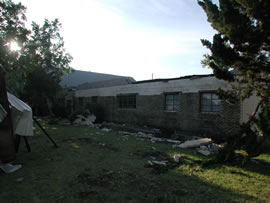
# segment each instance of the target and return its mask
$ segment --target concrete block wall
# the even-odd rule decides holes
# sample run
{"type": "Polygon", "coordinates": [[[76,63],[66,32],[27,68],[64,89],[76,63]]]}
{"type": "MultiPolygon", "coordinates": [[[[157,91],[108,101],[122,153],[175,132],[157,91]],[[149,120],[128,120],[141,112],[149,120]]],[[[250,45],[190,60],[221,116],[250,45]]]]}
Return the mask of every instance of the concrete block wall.
{"type": "MultiPolygon", "coordinates": [[[[164,109],[165,95],[145,96],[136,95],[137,105],[135,109],[125,109],[119,108],[119,105],[117,97],[110,96],[106,97],[98,97],[97,103],[103,106],[105,113],[105,120],[108,121],[120,123],[126,123],[150,126],[160,128],[168,128],[191,132],[200,135],[204,135],[210,137],[214,137],[216,136],[221,137],[228,134],[233,134],[239,130],[240,108],[240,104],[232,105],[222,102],[222,108],[220,112],[216,113],[208,113],[200,112],[200,93],[188,93],[184,94],[181,94],[180,109],[178,112],[166,112],[164,109]]],[[[92,101],[88,98],[85,98],[85,101],[92,101]]]]}
{"type": "Polygon", "coordinates": [[[200,112],[200,91],[216,91],[220,86],[227,88],[227,84],[213,77],[207,77],[192,80],[188,79],[180,80],[176,80],[165,82],[158,82],[120,86],[76,91],[75,95],[78,98],[83,98],[85,106],[85,102],[92,102],[91,97],[97,97],[97,103],[103,106],[105,113],[105,120],[120,123],[130,123],[142,125],[146,125],[161,128],[169,128],[192,132],[202,135],[211,136],[221,136],[234,133],[239,130],[240,112],[240,104],[232,105],[222,102],[222,107],[220,112],[216,113],[206,113],[200,112]],[[167,112],[164,110],[165,102],[165,93],[171,93],[176,92],[180,94],[180,110],[177,112],[167,112]],[[125,109],[119,108],[119,103],[117,95],[131,93],[136,94],[136,109],[125,109]]]}

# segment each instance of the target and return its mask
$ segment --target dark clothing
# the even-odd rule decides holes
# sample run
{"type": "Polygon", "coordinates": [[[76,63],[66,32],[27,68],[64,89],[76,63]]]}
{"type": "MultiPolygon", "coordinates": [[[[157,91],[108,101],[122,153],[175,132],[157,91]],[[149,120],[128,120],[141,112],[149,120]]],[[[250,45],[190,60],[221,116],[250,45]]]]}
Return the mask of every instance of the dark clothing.
{"type": "Polygon", "coordinates": [[[0,159],[3,163],[7,163],[15,160],[16,151],[15,153],[15,139],[13,135],[13,132],[9,106],[7,95],[7,91],[5,85],[4,74],[3,70],[0,65],[0,103],[5,110],[8,114],[0,124],[0,159]]]}

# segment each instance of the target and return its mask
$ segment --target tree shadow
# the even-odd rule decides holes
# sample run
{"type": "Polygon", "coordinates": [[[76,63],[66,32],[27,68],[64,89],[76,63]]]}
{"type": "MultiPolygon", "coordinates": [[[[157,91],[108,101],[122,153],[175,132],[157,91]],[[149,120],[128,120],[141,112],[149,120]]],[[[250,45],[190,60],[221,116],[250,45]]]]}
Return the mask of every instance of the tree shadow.
{"type": "MultiPolygon", "coordinates": [[[[250,159],[252,160],[245,161],[245,156],[241,154],[237,154],[231,161],[224,163],[223,164],[223,165],[228,166],[230,166],[242,169],[243,170],[249,172],[257,173],[265,176],[269,176],[270,178],[270,162],[266,161],[262,159],[256,158],[250,159]]],[[[203,167],[203,168],[207,168],[211,167],[212,168],[219,167],[221,163],[217,164],[215,163],[211,164],[211,163],[203,167]]],[[[243,173],[242,175],[246,176],[248,175],[243,173]]]]}

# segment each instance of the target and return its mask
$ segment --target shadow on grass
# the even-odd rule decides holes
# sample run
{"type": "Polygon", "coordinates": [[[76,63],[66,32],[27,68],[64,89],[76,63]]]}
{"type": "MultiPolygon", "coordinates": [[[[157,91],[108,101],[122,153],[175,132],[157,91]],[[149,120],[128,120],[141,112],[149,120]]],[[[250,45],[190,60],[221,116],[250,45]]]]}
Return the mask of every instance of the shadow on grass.
{"type": "Polygon", "coordinates": [[[1,190],[0,199],[4,202],[33,202],[32,197],[25,195],[30,193],[37,198],[36,202],[40,201],[55,202],[235,202],[258,201],[255,197],[228,189],[217,185],[200,177],[196,171],[199,165],[199,158],[193,154],[185,151],[180,151],[183,160],[179,166],[168,170],[164,173],[153,173],[151,168],[143,167],[152,156],[162,159],[166,159],[168,155],[168,151],[174,152],[171,147],[165,146],[161,149],[156,145],[159,151],[153,150],[151,143],[146,144],[140,144],[144,142],[131,139],[120,144],[118,140],[111,143],[109,139],[105,139],[107,135],[88,137],[90,134],[85,135],[85,128],[66,127],[58,126],[56,131],[47,129],[61,147],[53,151],[50,147],[50,144],[45,136],[37,136],[30,140],[33,147],[32,153],[26,153],[22,154],[21,160],[25,161],[25,165],[23,169],[16,174],[4,177],[0,173],[0,186],[1,190]],[[18,184],[15,180],[19,177],[24,177],[24,181],[18,184]],[[69,147],[74,143],[78,144],[79,148],[69,147]]]}
{"type": "MultiPolygon", "coordinates": [[[[270,162],[267,161],[259,158],[254,158],[248,161],[244,164],[243,163],[245,156],[241,154],[237,154],[237,156],[231,161],[225,163],[222,165],[236,167],[248,172],[251,172],[259,174],[270,177],[270,162]]],[[[208,167],[214,168],[219,166],[223,163],[213,163],[209,162],[209,164],[207,164],[203,167],[206,168],[210,168],[208,167]]],[[[247,174],[242,173],[243,176],[247,176],[247,174]]]]}
{"type": "Polygon", "coordinates": [[[242,167],[243,170],[244,168],[244,170],[260,174],[270,177],[270,163],[266,161],[262,160],[258,160],[256,159],[249,162],[249,163],[242,167]]]}
{"type": "Polygon", "coordinates": [[[251,201],[255,198],[245,194],[240,194],[231,190],[227,190],[212,184],[207,183],[194,176],[189,176],[179,173],[175,174],[168,179],[163,175],[142,175],[134,170],[126,171],[121,169],[115,170],[102,169],[99,173],[94,173],[83,171],[74,178],[74,182],[78,182],[75,184],[73,183],[71,187],[79,187],[77,184],[81,184],[83,189],[78,191],[74,188],[76,198],[83,200],[89,200],[98,201],[102,199],[105,202],[114,201],[147,202],[241,202],[249,200],[251,201]]]}

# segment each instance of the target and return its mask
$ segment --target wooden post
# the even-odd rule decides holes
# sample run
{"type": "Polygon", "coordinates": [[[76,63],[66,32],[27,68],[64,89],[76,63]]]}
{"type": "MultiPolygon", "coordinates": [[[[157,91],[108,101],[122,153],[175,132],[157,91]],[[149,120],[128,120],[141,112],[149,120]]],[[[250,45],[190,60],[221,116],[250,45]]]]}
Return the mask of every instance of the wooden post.
{"type": "Polygon", "coordinates": [[[5,72],[1,64],[0,66],[0,103],[7,113],[7,115],[4,119],[0,124],[0,160],[4,163],[8,163],[14,161],[16,156],[15,143],[15,138],[13,132],[11,116],[9,105],[5,81],[5,72]]]}

